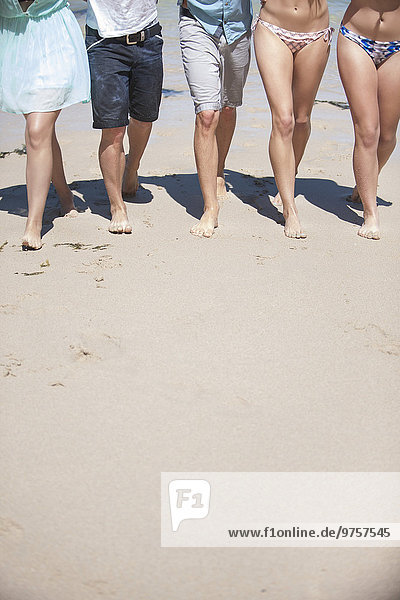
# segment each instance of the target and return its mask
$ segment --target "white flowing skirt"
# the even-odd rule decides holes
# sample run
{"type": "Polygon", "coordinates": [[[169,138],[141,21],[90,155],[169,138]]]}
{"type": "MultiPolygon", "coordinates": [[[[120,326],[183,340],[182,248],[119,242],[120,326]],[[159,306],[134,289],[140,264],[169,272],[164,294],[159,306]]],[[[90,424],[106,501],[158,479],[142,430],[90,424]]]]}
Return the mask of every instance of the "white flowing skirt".
{"type": "Polygon", "coordinates": [[[82,33],[77,21],[69,7],[65,7],[49,15],[38,18],[19,17],[13,18],[0,17],[0,109],[7,112],[26,114],[32,112],[45,112],[57,110],[75,103],[90,101],[90,81],[88,61],[82,33]]]}

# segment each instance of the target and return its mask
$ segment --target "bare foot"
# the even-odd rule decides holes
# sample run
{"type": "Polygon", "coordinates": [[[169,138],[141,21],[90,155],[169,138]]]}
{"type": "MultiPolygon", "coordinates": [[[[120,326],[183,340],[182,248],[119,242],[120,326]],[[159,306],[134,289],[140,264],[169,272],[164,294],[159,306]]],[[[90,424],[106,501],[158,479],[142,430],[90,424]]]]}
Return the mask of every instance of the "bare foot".
{"type": "Polygon", "coordinates": [[[75,206],[74,201],[74,197],[71,191],[67,196],[59,196],[61,208],[60,212],[61,216],[74,217],[78,216],[78,212],[75,206]]]}
{"type": "Polygon", "coordinates": [[[300,223],[297,213],[294,209],[289,212],[285,212],[284,216],[285,220],[284,232],[287,237],[292,238],[299,238],[303,239],[307,237],[307,234],[303,230],[300,223]]]}
{"type": "Polygon", "coordinates": [[[192,227],[190,231],[193,235],[209,238],[213,235],[214,231],[218,226],[218,209],[206,209],[200,220],[198,224],[192,227]]]}
{"type": "Polygon", "coordinates": [[[123,234],[121,233],[132,234],[132,227],[129,222],[125,206],[117,208],[111,208],[111,212],[112,218],[108,230],[112,233],[123,234]]]}
{"type": "Polygon", "coordinates": [[[348,199],[352,202],[361,204],[362,202],[361,198],[358,191],[357,187],[356,185],[353,189],[351,196],[348,197],[348,199]]]}
{"type": "Polygon", "coordinates": [[[135,196],[137,192],[139,187],[138,174],[137,170],[129,168],[129,162],[127,162],[123,179],[122,188],[122,194],[129,196],[135,196]]]}
{"type": "Polygon", "coordinates": [[[217,179],[217,198],[221,200],[225,199],[227,195],[225,180],[223,176],[218,176],[217,179]]]}
{"type": "Polygon", "coordinates": [[[279,192],[278,192],[271,202],[274,206],[279,207],[283,206],[282,205],[282,201],[279,192]]]}
{"type": "Polygon", "coordinates": [[[365,238],[377,240],[380,239],[380,230],[378,213],[371,215],[367,215],[366,216],[364,212],[364,222],[358,232],[358,235],[365,238]]]}
{"type": "Polygon", "coordinates": [[[21,245],[23,250],[38,250],[42,247],[41,234],[42,223],[36,221],[30,222],[28,221],[26,225],[25,231],[23,236],[21,245]]]}

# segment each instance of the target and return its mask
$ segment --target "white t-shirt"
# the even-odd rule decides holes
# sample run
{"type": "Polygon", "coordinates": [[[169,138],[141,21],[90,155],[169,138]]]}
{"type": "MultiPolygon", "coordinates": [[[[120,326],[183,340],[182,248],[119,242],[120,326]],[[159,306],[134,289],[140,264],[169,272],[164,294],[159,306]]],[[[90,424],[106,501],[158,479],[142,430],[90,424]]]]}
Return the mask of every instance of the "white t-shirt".
{"type": "Polygon", "coordinates": [[[88,26],[99,31],[99,33],[103,38],[117,37],[141,31],[153,23],[157,20],[157,0],[118,0],[88,0],[87,21],[88,26]]]}

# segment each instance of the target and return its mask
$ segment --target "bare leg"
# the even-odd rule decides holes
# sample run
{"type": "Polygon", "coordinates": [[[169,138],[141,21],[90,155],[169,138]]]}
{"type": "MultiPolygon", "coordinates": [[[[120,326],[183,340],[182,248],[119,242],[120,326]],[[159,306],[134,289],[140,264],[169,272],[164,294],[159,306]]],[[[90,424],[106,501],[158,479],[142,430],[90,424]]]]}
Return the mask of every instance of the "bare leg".
{"type": "Polygon", "coordinates": [[[52,141],[55,123],[60,111],[42,113],[31,113],[24,115],[26,120],[26,128],[25,133],[27,153],[27,162],[26,173],[28,204],[28,218],[22,242],[23,249],[38,249],[42,246],[41,237],[42,220],[53,168],[53,162],[52,141]]]}
{"type": "Polygon", "coordinates": [[[74,198],[72,193],[67,184],[63,164],[61,151],[54,129],[52,139],[53,164],[52,175],[52,182],[56,190],[60,200],[62,214],[71,217],[76,217],[78,213],[74,204],[74,198]]]}
{"type": "Polygon", "coordinates": [[[138,170],[140,165],[140,161],[147,145],[152,128],[152,122],[142,122],[135,119],[131,118],[128,128],[129,148],[129,154],[127,160],[125,171],[123,179],[122,190],[123,194],[130,196],[135,196],[139,186],[138,177],[138,170]]]}
{"type": "Polygon", "coordinates": [[[125,157],[123,145],[123,140],[125,132],[125,127],[103,129],[99,150],[99,161],[107,192],[110,202],[111,220],[109,231],[113,233],[132,233],[132,228],[129,222],[125,205],[122,196],[122,181],[125,165],[125,157]]]}
{"type": "Polygon", "coordinates": [[[389,159],[396,145],[396,133],[400,117],[400,54],[398,53],[392,56],[379,67],[377,71],[378,77],[378,99],[379,107],[380,135],[378,147],[378,168],[380,172],[389,159]]]}
{"type": "Polygon", "coordinates": [[[231,143],[235,129],[236,123],[236,108],[226,106],[221,110],[217,129],[216,132],[218,151],[217,187],[217,197],[223,199],[226,195],[226,190],[224,174],[225,162],[231,143]]]}
{"type": "MultiPolygon", "coordinates": [[[[316,96],[326,65],[329,56],[330,46],[322,37],[311,43],[295,54],[294,59],[292,92],[293,94],[293,106],[295,122],[292,141],[295,161],[295,174],[297,175],[298,169],[311,133],[311,114],[316,96]]],[[[279,205],[281,202],[279,192],[274,200],[274,204],[279,205]]]]}
{"type": "MultiPolygon", "coordinates": [[[[400,97],[400,77],[399,73],[400,67],[400,55],[396,54],[390,58],[391,62],[388,60],[379,67],[377,71],[378,79],[378,94],[380,134],[377,153],[378,161],[378,176],[390,157],[396,145],[396,132],[399,120],[400,103],[396,100],[400,97]]],[[[361,199],[356,185],[350,198],[354,202],[361,203],[361,199]]]]}
{"type": "Polygon", "coordinates": [[[205,110],[196,115],[194,138],[194,149],[197,169],[199,180],[204,202],[204,212],[199,223],[191,229],[191,233],[198,236],[209,237],[213,234],[214,230],[218,225],[218,217],[219,207],[217,197],[217,183],[218,151],[216,135],[216,131],[219,119],[219,111],[205,110]]]}
{"type": "Polygon", "coordinates": [[[380,239],[378,210],[376,200],[378,176],[378,159],[377,154],[379,138],[378,74],[373,62],[365,51],[359,45],[339,34],[338,45],[338,62],[340,74],[350,106],[355,134],[355,143],[353,157],[353,167],[358,191],[363,202],[364,214],[364,223],[358,232],[360,236],[372,239],[380,239]]]}
{"type": "Polygon", "coordinates": [[[259,23],[256,28],[254,36],[254,43],[257,62],[272,114],[272,128],[269,146],[270,159],[279,193],[283,204],[283,213],[285,221],[285,236],[300,238],[307,237],[300,224],[294,198],[295,170],[295,158],[293,144],[294,121],[292,87],[293,75],[293,55],[285,43],[259,23]]]}
{"type": "Polygon", "coordinates": [[[317,40],[309,44],[297,53],[294,60],[293,87],[293,95],[295,119],[295,126],[293,136],[293,145],[295,157],[295,166],[297,171],[305,150],[311,131],[311,122],[310,118],[319,86],[328,60],[330,50],[330,46],[322,37],[317,40]]]}

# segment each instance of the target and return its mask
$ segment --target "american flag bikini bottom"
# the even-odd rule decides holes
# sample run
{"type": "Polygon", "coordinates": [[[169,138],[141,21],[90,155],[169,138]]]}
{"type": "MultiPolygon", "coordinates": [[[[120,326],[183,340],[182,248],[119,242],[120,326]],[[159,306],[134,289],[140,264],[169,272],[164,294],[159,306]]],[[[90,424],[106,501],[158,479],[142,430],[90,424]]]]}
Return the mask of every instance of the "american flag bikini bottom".
{"type": "Polygon", "coordinates": [[[290,31],[282,28],[263,20],[259,16],[253,26],[253,32],[259,21],[264,26],[275,34],[286,44],[293,54],[312,42],[322,37],[330,44],[332,39],[332,35],[335,29],[331,27],[318,31],[305,33],[301,32],[290,31]]]}
{"type": "Polygon", "coordinates": [[[377,68],[394,53],[400,51],[400,40],[385,42],[377,41],[363,37],[349,30],[342,24],[340,28],[340,33],[345,37],[356,43],[365,50],[373,61],[376,67],[377,68]]]}

